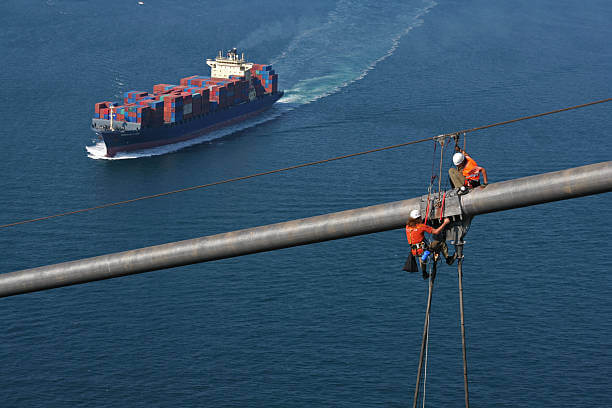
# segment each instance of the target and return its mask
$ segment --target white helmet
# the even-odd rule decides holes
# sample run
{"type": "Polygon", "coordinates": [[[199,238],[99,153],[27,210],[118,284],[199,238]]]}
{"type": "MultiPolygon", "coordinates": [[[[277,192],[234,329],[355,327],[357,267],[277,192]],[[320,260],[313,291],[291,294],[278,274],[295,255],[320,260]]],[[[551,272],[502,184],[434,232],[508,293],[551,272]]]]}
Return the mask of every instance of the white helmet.
{"type": "Polygon", "coordinates": [[[454,165],[458,165],[457,166],[463,162],[465,158],[463,154],[460,152],[458,152],[453,155],[453,161],[454,165]]]}
{"type": "Polygon", "coordinates": [[[418,219],[420,216],[420,211],[417,209],[415,209],[410,212],[410,218],[413,219],[418,219]]]}

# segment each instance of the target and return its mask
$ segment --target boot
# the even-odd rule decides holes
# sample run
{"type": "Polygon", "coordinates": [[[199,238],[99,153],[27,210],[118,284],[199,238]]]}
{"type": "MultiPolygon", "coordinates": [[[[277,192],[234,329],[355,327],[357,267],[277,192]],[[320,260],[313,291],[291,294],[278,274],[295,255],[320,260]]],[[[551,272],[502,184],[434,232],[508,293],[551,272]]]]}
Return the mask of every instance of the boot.
{"type": "Polygon", "coordinates": [[[441,242],[439,246],[440,246],[441,251],[440,251],[444,257],[448,265],[452,265],[452,264],[456,258],[456,254],[452,255],[454,256],[449,256],[447,244],[445,242],[441,242]]]}
{"type": "Polygon", "coordinates": [[[438,246],[440,249],[440,251],[445,258],[446,259],[448,259],[449,255],[448,251],[448,247],[446,243],[446,242],[443,241],[439,243],[438,246]]]}
{"type": "Polygon", "coordinates": [[[424,280],[427,280],[429,277],[430,276],[428,272],[427,271],[427,264],[421,264],[422,272],[422,276],[424,280]]]}

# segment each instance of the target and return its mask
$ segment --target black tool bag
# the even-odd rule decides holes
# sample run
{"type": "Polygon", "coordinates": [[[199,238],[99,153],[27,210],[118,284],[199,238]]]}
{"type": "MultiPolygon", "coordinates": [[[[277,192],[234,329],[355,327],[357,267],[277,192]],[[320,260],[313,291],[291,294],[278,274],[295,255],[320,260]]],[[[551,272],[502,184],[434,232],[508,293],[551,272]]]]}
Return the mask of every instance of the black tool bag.
{"type": "Polygon", "coordinates": [[[410,251],[408,257],[402,270],[408,272],[419,272],[419,268],[418,264],[417,259],[412,253],[412,251],[410,251]]]}

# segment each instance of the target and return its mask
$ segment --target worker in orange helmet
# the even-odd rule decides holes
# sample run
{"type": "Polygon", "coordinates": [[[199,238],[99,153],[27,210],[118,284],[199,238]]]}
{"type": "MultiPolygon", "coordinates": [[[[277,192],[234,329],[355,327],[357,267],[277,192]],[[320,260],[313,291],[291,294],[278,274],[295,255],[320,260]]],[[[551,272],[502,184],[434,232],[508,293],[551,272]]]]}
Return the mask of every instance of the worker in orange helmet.
{"type": "Polygon", "coordinates": [[[451,265],[456,258],[456,254],[449,256],[446,242],[434,240],[429,244],[425,238],[425,233],[436,235],[440,233],[450,221],[448,218],[445,218],[442,224],[436,229],[421,222],[420,211],[416,209],[411,211],[409,219],[406,226],[406,236],[411,248],[411,252],[403,270],[410,272],[414,272],[418,271],[416,258],[417,259],[423,273],[423,278],[426,279],[430,276],[427,272],[427,263],[422,258],[425,251],[440,253],[445,257],[447,264],[451,265]]]}
{"type": "Polygon", "coordinates": [[[449,177],[454,188],[460,188],[460,193],[466,193],[470,189],[481,185],[480,180],[480,175],[482,172],[483,182],[482,186],[486,186],[488,182],[486,170],[478,165],[468,154],[457,146],[455,148],[456,152],[453,156],[453,162],[458,168],[449,168],[449,177]]]}

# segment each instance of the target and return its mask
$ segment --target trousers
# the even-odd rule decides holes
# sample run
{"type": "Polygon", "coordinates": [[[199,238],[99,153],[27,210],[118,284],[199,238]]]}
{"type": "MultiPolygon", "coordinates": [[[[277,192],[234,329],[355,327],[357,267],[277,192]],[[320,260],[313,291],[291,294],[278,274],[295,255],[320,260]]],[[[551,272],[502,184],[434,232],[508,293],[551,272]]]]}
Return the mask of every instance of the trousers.
{"type": "MultiPolygon", "coordinates": [[[[417,265],[419,265],[422,271],[426,272],[427,267],[427,263],[422,261],[421,255],[413,255],[411,250],[404,266],[403,270],[409,272],[418,272],[418,268],[417,265]]],[[[446,259],[449,256],[448,251],[448,247],[445,241],[434,240],[428,245],[427,249],[434,253],[441,253],[446,259]]]]}
{"type": "MultiPolygon", "coordinates": [[[[455,168],[449,168],[449,178],[453,188],[459,188],[465,185],[465,177],[462,172],[455,168]]],[[[473,188],[481,184],[476,180],[471,180],[468,185],[473,188]]]]}

